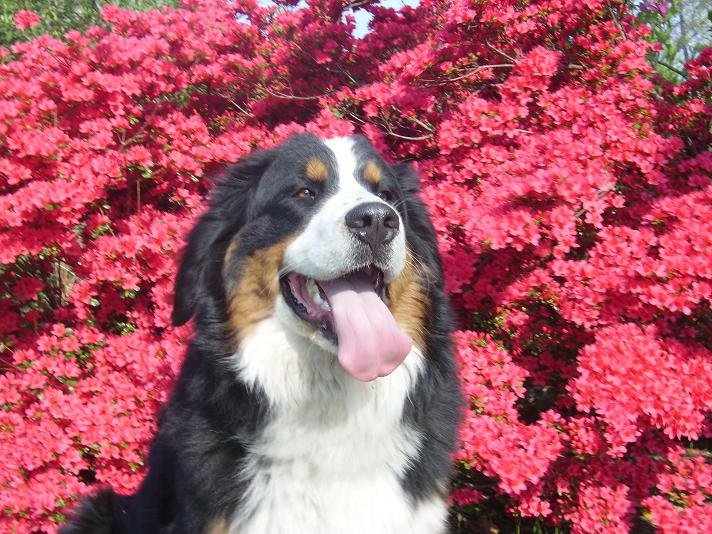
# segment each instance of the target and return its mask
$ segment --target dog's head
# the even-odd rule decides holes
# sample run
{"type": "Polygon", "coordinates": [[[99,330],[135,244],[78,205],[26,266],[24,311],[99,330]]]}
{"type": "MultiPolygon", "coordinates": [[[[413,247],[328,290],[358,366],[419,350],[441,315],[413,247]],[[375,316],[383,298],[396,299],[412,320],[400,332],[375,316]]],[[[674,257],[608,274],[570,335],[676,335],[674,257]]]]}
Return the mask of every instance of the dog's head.
{"type": "Polygon", "coordinates": [[[408,166],[387,164],[363,137],[349,137],[324,140],[302,133],[271,149],[256,152],[234,165],[213,192],[208,209],[189,236],[188,245],[177,277],[173,321],[177,326],[196,316],[198,333],[218,326],[235,347],[251,333],[261,321],[273,316],[286,328],[337,355],[342,366],[357,379],[368,380],[390,373],[407,356],[413,342],[423,348],[423,323],[428,304],[427,281],[439,267],[433,257],[423,258],[423,248],[435,250],[434,236],[421,202],[416,198],[417,178],[408,166]]]}

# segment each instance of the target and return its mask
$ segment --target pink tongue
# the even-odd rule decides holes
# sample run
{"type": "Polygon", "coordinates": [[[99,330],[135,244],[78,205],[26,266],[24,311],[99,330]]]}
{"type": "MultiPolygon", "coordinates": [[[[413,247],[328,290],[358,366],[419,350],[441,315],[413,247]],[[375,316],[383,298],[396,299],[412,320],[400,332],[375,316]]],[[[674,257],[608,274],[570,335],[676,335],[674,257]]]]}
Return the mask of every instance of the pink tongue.
{"type": "Polygon", "coordinates": [[[338,340],[338,358],[342,367],[355,378],[362,381],[370,381],[380,376],[386,376],[402,363],[412,347],[412,340],[400,330],[389,310],[376,293],[368,276],[360,272],[336,280],[319,283],[326,294],[332,309],[334,324],[338,340]]]}

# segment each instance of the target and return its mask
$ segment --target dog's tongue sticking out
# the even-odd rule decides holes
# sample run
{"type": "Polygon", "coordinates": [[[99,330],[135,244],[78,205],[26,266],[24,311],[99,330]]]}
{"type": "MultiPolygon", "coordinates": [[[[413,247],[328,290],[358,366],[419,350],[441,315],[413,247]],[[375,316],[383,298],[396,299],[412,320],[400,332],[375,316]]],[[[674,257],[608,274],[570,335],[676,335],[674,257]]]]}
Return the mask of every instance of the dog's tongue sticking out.
{"type": "Polygon", "coordinates": [[[381,376],[386,376],[402,363],[412,347],[412,340],[400,330],[388,308],[375,291],[371,280],[366,274],[357,272],[335,280],[319,283],[329,300],[332,311],[335,329],[338,339],[338,358],[342,367],[355,378],[362,381],[369,381],[381,376]]]}

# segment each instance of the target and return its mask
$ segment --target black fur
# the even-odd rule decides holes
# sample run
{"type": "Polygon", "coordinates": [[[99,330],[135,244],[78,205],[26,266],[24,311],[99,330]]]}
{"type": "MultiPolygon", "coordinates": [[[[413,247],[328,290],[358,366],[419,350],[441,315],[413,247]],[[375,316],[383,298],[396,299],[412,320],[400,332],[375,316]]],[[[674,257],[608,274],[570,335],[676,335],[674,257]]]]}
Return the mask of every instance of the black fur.
{"type": "Polygon", "coordinates": [[[123,531],[123,521],[126,515],[126,505],[129,498],[117,495],[110,489],[102,489],[95,495],[85,499],[73,514],[74,520],[60,531],[64,534],[82,534],[86,533],[107,534],[115,534],[123,531]]]}
{"type": "Polygon", "coordinates": [[[418,259],[428,266],[434,275],[429,285],[429,296],[431,307],[427,316],[426,354],[430,363],[405,408],[404,417],[412,426],[423,433],[424,439],[419,455],[411,465],[402,482],[404,488],[416,499],[425,497],[436,490],[434,482],[450,469],[452,452],[459,420],[462,399],[457,383],[455,362],[450,356],[452,349],[450,334],[454,325],[449,305],[445,297],[441,264],[436,242],[436,236],[426,207],[417,195],[419,188],[418,176],[409,165],[401,164],[392,167],[402,188],[405,201],[403,207],[403,217],[407,222],[408,245],[418,259]]]}
{"type": "MultiPolygon", "coordinates": [[[[157,435],[150,449],[148,474],[137,494],[125,498],[106,489],[83,501],[61,534],[153,533],[192,534],[203,532],[207,523],[215,517],[229,517],[239,506],[247,484],[237,475],[246,454],[246,449],[271,417],[263,392],[249,388],[223,362],[232,352],[230,333],[225,330],[227,316],[226,287],[237,277],[245,259],[255,251],[280,241],[304,225],[333,187],[332,177],[321,184],[307,184],[320,189],[313,203],[299,202],[293,194],[308,181],[298,172],[311,157],[333,160],[333,154],[313,135],[296,135],[277,148],[257,152],[233,166],[211,195],[209,207],[190,234],[176,281],[173,321],[176,326],[195,318],[195,333],[157,435]],[[226,250],[239,231],[240,239],[235,252],[224,265],[226,250]]],[[[356,142],[361,155],[377,159],[386,173],[377,188],[387,188],[397,200],[396,205],[404,222],[408,245],[414,255],[433,275],[426,288],[431,306],[427,316],[426,369],[407,403],[403,417],[425,437],[420,452],[401,482],[404,489],[415,501],[442,491],[442,484],[448,477],[461,401],[449,334],[453,323],[444,294],[441,268],[434,232],[425,207],[417,195],[418,177],[408,165],[387,165],[363,137],[356,142]]]]}

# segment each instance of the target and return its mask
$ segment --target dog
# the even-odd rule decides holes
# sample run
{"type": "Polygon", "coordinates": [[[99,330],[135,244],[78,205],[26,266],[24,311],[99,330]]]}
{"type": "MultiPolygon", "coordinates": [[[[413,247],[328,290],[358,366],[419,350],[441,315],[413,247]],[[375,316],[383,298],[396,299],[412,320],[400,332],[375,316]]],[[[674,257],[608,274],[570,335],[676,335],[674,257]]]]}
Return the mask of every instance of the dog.
{"type": "Polygon", "coordinates": [[[435,534],[447,532],[447,494],[462,400],[450,340],[452,321],[444,290],[435,233],[419,194],[419,178],[408,164],[388,164],[363,136],[322,139],[309,134],[295,134],[277,147],[256,151],[232,166],[212,192],[207,209],[189,235],[176,280],[173,323],[180,326],[193,318],[196,330],[148,456],[149,472],[135,495],[120,496],[107,489],[83,501],[61,533],[282,534],[435,534]]]}

